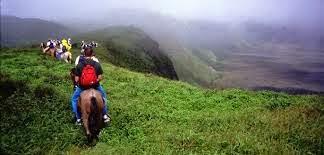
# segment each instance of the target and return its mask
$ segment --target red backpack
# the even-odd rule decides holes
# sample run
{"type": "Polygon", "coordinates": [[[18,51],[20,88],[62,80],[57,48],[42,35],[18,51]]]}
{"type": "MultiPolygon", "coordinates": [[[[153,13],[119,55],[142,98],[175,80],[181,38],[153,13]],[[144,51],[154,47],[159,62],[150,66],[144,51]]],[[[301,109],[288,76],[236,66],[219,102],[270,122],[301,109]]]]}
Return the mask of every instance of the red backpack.
{"type": "Polygon", "coordinates": [[[93,86],[97,84],[97,77],[95,68],[90,64],[85,64],[85,65],[82,70],[80,80],[80,86],[86,88],[91,88],[89,87],[93,86]]]}

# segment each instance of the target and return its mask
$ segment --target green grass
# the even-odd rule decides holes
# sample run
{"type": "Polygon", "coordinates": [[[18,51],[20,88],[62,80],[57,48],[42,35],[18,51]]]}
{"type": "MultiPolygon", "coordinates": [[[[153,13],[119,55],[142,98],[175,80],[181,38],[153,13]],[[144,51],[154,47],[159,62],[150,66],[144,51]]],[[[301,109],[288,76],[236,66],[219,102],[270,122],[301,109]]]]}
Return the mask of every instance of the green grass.
{"type": "Polygon", "coordinates": [[[1,153],[16,154],[24,153],[29,154],[57,153],[88,154],[187,154],[191,153],[206,154],[324,154],[324,96],[300,95],[296,96],[266,91],[256,92],[237,89],[215,90],[207,90],[191,86],[185,83],[169,80],[149,74],[138,73],[114,66],[108,63],[103,63],[105,79],[103,84],[108,93],[112,121],[111,126],[102,130],[99,141],[96,146],[91,147],[84,144],[86,140],[81,128],[71,123],[70,97],[72,93],[72,87],[69,77],[69,70],[72,66],[53,60],[46,56],[41,55],[39,50],[31,49],[3,49],[0,54],[1,118],[1,153]]]}

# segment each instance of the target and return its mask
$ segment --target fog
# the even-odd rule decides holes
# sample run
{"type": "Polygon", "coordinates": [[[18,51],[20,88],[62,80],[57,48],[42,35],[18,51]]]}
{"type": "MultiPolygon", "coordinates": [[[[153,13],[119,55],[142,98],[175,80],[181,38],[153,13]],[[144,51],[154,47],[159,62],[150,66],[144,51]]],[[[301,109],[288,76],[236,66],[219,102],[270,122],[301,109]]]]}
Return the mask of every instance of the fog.
{"type": "Polygon", "coordinates": [[[1,14],[29,18],[38,18],[53,21],[72,29],[78,33],[92,35],[92,31],[105,33],[105,28],[118,25],[134,26],[142,30],[158,43],[160,48],[170,57],[180,80],[210,88],[242,87],[247,88],[294,88],[324,91],[324,47],[324,0],[186,0],[93,0],[89,1],[81,0],[57,0],[53,1],[37,0],[1,0],[1,14]]]}
{"type": "Polygon", "coordinates": [[[161,0],[157,1],[147,0],[93,0],[89,1],[85,0],[57,0],[53,1],[35,0],[1,0],[1,15],[12,15],[20,17],[29,17],[46,19],[51,20],[75,20],[80,19],[85,20],[93,18],[97,18],[106,14],[111,10],[122,9],[130,9],[143,10],[170,16],[180,19],[219,21],[234,21],[251,20],[249,19],[271,22],[277,22],[285,24],[295,24],[309,28],[320,28],[323,23],[324,5],[322,0],[270,0],[188,0],[161,0]]]}

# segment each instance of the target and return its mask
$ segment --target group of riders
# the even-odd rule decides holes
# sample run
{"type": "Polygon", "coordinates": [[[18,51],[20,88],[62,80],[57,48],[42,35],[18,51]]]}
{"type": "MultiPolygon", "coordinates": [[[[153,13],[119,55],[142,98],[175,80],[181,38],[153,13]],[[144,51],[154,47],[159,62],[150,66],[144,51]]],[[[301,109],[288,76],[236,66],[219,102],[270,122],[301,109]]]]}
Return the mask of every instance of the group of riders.
{"type": "MultiPolygon", "coordinates": [[[[75,120],[77,125],[81,125],[81,112],[83,116],[80,105],[81,100],[82,92],[91,88],[97,90],[101,95],[103,105],[102,110],[102,118],[104,123],[108,123],[110,120],[110,116],[108,115],[107,100],[107,95],[104,89],[100,83],[103,78],[103,71],[98,59],[95,55],[94,49],[99,46],[96,42],[92,41],[89,44],[82,40],[81,45],[81,50],[80,55],[76,58],[75,63],[75,67],[71,69],[70,75],[73,82],[74,92],[71,99],[72,112],[73,111],[75,120]]],[[[68,63],[72,63],[72,56],[71,51],[72,47],[72,43],[70,38],[66,39],[58,40],[53,40],[49,39],[46,44],[41,42],[42,53],[46,53],[59,60],[63,60],[68,63]]]]}
{"type": "Polygon", "coordinates": [[[71,52],[72,46],[71,40],[69,37],[66,41],[66,39],[58,40],[54,40],[50,39],[45,43],[41,43],[40,47],[42,48],[43,53],[46,53],[59,60],[63,60],[68,63],[71,63],[72,61],[72,56],[71,52]]]}

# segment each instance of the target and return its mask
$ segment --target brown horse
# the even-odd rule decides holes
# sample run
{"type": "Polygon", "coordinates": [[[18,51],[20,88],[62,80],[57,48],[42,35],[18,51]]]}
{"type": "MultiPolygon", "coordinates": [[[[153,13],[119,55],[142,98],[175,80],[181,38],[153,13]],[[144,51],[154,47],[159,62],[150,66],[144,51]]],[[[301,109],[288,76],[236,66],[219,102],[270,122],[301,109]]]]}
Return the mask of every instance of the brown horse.
{"type": "Polygon", "coordinates": [[[88,141],[88,142],[92,142],[95,139],[97,139],[101,129],[103,128],[104,124],[102,117],[102,113],[104,106],[103,100],[100,92],[96,90],[91,88],[83,91],[80,96],[78,104],[78,110],[81,112],[83,125],[85,130],[88,141]]]}
{"type": "Polygon", "coordinates": [[[55,57],[56,53],[56,48],[50,48],[45,45],[47,44],[42,42],[40,45],[40,47],[43,53],[46,54],[51,55],[49,56],[55,57]]]}
{"type": "Polygon", "coordinates": [[[60,53],[58,53],[58,50],[62,50],[57,48],[56,54],[56,58],[59,58],[57,59],[62,60],[66,62],[67,63],[72,63],[72,54],[68,51],[60,53]]]}

